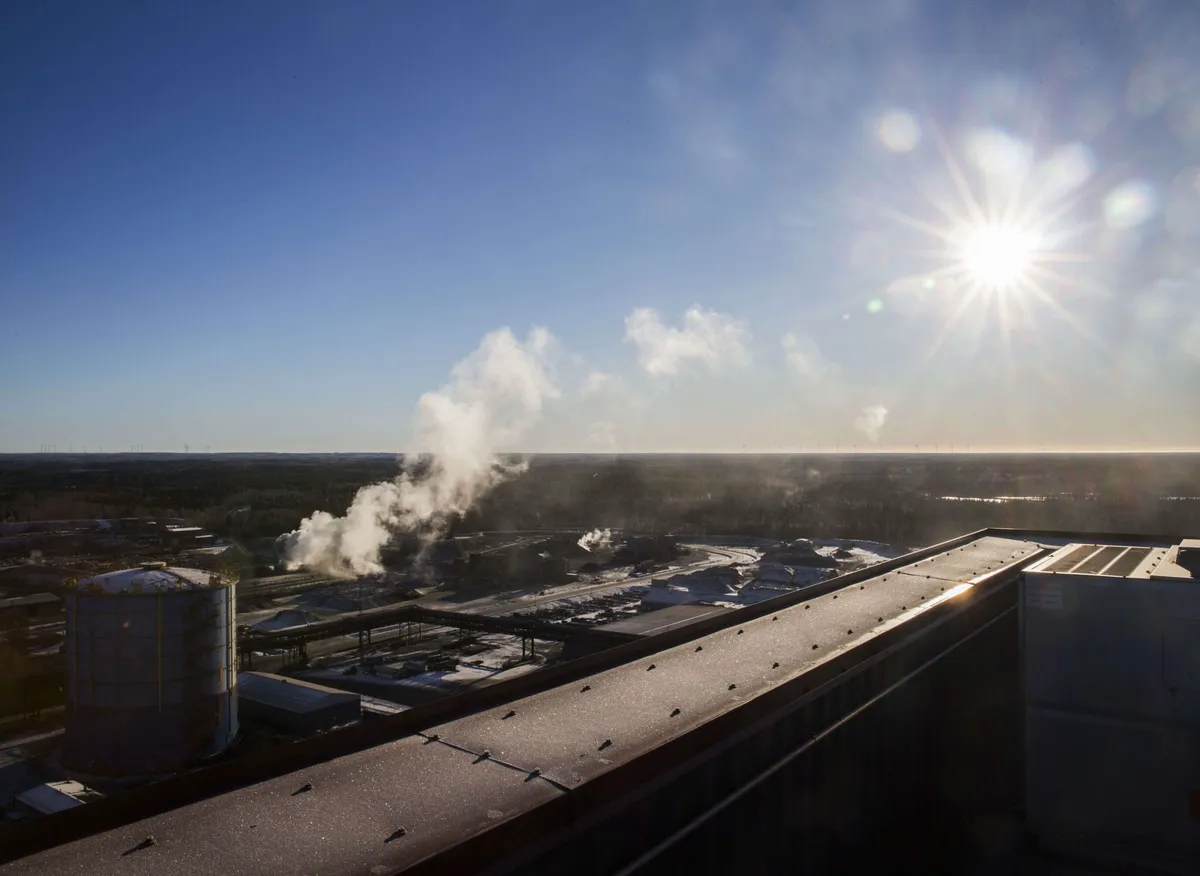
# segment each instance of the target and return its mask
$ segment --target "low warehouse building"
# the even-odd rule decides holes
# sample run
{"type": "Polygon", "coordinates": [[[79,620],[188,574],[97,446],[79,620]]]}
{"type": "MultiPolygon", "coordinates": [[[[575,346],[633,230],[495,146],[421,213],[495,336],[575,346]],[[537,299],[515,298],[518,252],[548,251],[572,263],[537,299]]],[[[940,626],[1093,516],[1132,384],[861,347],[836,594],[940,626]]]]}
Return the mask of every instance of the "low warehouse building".
{"type": "Polygon", "coordinates": [[[269,673],[245,671],[238,674],[238,701],[241,720],[246,723],[255,723],[279,731],[305,736],[361,720],[360,695],[305,681],[269,673]]]}
{"type": "Polygon", "coordinates": [[[51,593],[37,593],[32,595],[0,599],[0,617],[8,621],[0,620],[0,627],[17,625],[22,622],[31,623],[41,620],[61,620],[63,613],[62,599],[51,593]]]}

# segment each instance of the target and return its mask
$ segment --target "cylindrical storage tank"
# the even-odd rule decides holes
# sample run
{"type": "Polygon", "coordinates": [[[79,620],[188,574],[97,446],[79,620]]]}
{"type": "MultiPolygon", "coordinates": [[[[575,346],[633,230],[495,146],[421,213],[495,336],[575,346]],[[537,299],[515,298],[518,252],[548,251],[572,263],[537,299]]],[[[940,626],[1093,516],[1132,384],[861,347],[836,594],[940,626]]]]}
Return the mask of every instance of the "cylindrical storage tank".
{"type": "Polygon", "coordinates": [[[236,656],[236,597],[234,581],[223,575],[193,569],[171,568],[159,563],[68,582],[65,590],[67,678],[67,721],[62,753],[64,766],[82,773],[100,776],[152,775],[179,770],[226,749],[237,735],[236,656]]]}

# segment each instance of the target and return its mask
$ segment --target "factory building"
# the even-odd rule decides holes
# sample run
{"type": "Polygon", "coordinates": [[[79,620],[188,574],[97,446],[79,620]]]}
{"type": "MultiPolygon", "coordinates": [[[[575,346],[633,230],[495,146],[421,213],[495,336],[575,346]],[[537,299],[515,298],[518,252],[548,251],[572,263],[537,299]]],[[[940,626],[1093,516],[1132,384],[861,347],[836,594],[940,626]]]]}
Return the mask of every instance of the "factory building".
{"type": "Polygon", "coordinates": [[[782,543],[765,551],[762,558],[762,562],[794,567],[808,567],[834,569],[838,567],[835,556],[827,556],[817,553],[812,543],[805,539],[798,539],[789,543],[782,543]]]}
{"type": "Polygon", "coordinates": [[[675,538],[668,536],[627,536],[617,550],[614,557],[615,562],[622,564],[635,564],[645,562],[666,562],[681,556],[682,552],[675,538]]]}
{"type": "Polygon", "coordinates": [[[276,731],[301,736],[306,736],[360,721],[362,716],[362,709],[359,695],[310,682],[269,673],[247,671],[239,673],[238,682],[239,716],[246,725],[257,724],[276,731]]]}
{"type": "Polygon", "coordinates": [[[743,582],[737,570],[731,567],[708,567],[692,572],[678,574],[652,581],[641,600],[643,610],[653,610],[665,606],[709,601],[736,600],[743,582]]]}
{"type": "Polygon", "coordinates": [[[552,874],[723,872],[1069,873],[1158,872],[1194,876],[1200,856],[1200,590],[1200,540],[987,529],[850,572],[824,584],[623,644],[575,665],[381,720],[393,723],[322,737],[320,746],[286,746],[244,769],[189,775],[118,806],[94,803],[94,820],[41,818],[0,846],[0,861],[25,855],[12,874],[167,872],[181,860],[203,861],[212,871],[247,871],[263,861],[293,873],[332,860],[321,872],[552,874]]]}
{"type": "Polygon", "coordinates": [[[85,775],[110,776],[154,775],[179,770],[225,750],[237,735],[235,604],[234,582],[214,573],[157,563],[68,582],[65,588],[67,683],[63,765],[85,775]]]}
{"type": "Polygon", "coordinates": [[[640,636],[656,635],[680,628],[704,619],[729,612],[734,609],[707,604],[692,603],[679,604],[651,611],[645,611],[599,627],[606,631],[629,633],[640,636]]]}
{"type": "Polygon", "coordinates": [[[565,559],[528,547],[515,547],[484,553],[471,553],[467,567],[467,574],[474,579],[514,579],[527,582],[554,583],[567,579],[567,565],[565,559]]]}
{"type": "Polygon", "coordinates": [[[42,592],[56,592],[65,580],[86,574],[74,569],[30,563],[20,563],[7,566],[0,566],[0,597],[8,598],[42,592]]]}
{"type": "Polygon", "coordinates": [[[8,628],[41,621],[61,619],[62,613],[62,600],[53,593],[38,593],[24,596],[0,599],[0,629],[8,628]]]}

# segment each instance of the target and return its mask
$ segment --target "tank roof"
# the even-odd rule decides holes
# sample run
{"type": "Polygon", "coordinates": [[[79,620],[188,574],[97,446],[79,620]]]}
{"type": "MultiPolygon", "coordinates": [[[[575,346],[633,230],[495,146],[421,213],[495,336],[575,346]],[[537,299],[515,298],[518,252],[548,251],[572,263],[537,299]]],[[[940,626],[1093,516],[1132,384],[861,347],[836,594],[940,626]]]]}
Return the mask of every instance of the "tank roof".
{"type": "Polygon", "coordinates": [[[163,563],[105,573],[78,580],[78,588],[112,594],[122,594],[154,591],[163,592],[217,588],[227,585],[226,579],[210,572],[189,568],[167,567],[163,563]]]}

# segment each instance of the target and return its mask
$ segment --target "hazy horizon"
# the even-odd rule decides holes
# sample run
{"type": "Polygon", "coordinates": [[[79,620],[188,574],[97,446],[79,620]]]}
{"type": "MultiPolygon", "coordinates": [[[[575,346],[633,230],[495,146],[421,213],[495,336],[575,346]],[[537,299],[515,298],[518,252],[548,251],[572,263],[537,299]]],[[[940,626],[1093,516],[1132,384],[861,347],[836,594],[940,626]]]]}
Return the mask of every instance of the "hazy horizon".
{"type": "MultiPolygon", "coordinates": [[[[1001,455],[1014,456],[1069,455],[1179,455],[1200,454],[1200,448],[1081,448],[1061,449],[963,448],[953,447],[910,449],[884,447],[825,449],[819,448],[806,449],[722,450],[578,451],[537,451],[503,450],[497,452],[501,456],[530,458],[561,456],[565,457],[714,456],[769,456],[773,455],[852,456],[856,455],[933,456],[1001,455]]],[[[293,451],[251,450],[227,451],[215,450],[210,451],[130,450],[105,451],[59,450],[26,452],[0,451],[0,457],[36,457],[169,456],[173,457],[260,456],[366,456],[384,458],[426,455],[420,451],[379,451],[363,450],[333,451],[315,450],[293,451]]]]}

